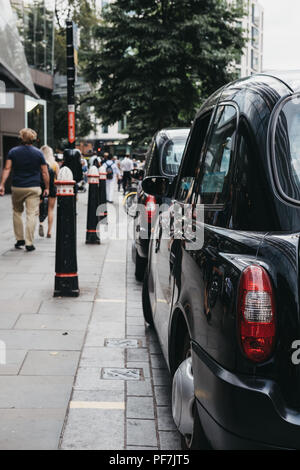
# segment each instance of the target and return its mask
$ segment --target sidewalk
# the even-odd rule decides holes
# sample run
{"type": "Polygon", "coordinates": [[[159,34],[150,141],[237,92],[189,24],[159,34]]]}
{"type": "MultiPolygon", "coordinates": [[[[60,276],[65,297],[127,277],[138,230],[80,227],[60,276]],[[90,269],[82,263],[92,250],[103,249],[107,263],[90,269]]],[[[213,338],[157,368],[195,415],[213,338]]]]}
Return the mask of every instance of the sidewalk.
{"type": "Polygon", "coordinates": [[[134,268],[131,259],[131,242],[126,240],[103,240],[101,245],[85,245],[86,208],[87,194],[80,194],[78,206],[78,257],[80,297],[76,299],[53,298],[55,247],[55,235],[51,240],[37,238],[35,252],[29,253],[13,249],[10,196],[0,197],[0,209],[2,220],[0,231],[0,340],[5,342],[7,365],[0,365],[0,449],[131,449],[135,448],[180,449],[179,437],[172,420],[170,406],[170,378],[161,354],[156,335],[144,326],[141,305],[141,285],[134,280],[134,268]]]}

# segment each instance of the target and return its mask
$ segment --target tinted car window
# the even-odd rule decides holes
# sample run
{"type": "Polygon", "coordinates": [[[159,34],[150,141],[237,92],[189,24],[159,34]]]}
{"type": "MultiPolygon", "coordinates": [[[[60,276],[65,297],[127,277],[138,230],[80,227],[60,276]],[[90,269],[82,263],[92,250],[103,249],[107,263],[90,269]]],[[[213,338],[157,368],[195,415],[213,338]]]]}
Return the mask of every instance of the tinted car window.
{"type": "Polygon", "coordinates": [[[275,130],[275,162],[280,186],[283,192],[289,197],[300,201],[300,97],[294,97],[284,104],[278,117],[275,130]]]}
{"type": "Polygon", "coordinates": [[[200,181],[200,187],[201,203],[208,204],[217,204],[224,203],[225,201],[229,183],[229,174],[231,158],[234,142],[234,136],[237,124],[237,115],[235,107],[227,105],[219,107],[216,113],[205,156],[203,163],[200,181]]]}
{"type": "Polygon", "coordinates": [[[195,181],[199,174],[199,170],[206,136],[212,114],[212,110],[210,112],[199,118],[197,120],[194,125],[186,151],[181,171],[180,172],[176,198],[180,201],[184,201],[188,199],[195,181]]]}
{"type": "Polygon", "coordinates": [[[161,153],[162,153],[161,158],[161,162],[163,173],[167,175],[173,176],[177,175],[180,165],[183,153],[185,146],[186,139],[174,139],[172,140],[168,140],[163,147],[161,153]]]}

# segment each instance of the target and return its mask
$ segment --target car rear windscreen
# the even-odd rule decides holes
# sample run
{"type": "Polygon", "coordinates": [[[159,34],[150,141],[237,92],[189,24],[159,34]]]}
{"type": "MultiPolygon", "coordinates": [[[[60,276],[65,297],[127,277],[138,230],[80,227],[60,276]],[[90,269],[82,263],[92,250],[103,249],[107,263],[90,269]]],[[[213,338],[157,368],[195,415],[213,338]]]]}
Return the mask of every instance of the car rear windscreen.
{"type": "Polygon", "coordinates": [[[275,164],[278,181],[284,194],[290,198],[299,201],[300,199],[300,101],[299,96],[292,98],[285,102],[278,116],[275,129],[275,140],[273,149],[275,150],[275,164]]]}

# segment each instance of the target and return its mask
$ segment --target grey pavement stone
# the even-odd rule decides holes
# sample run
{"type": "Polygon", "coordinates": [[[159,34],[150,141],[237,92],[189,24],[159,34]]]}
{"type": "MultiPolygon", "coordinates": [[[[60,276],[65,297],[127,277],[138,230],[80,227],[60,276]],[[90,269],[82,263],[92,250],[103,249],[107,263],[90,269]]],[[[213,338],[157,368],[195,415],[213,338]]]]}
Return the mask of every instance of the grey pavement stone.
{"type": "Polygon", "coordinates": [[[158,447],[146,446],[126,446],[126,450],[147,450],[151,451],[158,450],[158,447]]]}
{"type": "MultiPolygon", "coordinates": [[[[6,351],[6,364],[0,364],[0,375],[16,375],[18,374],[26,355],[27,351],[25,350],[14,350],[10,349],[6,351]]],[[[0,409],[1,407],[1,402],[0,404],[0,409]]]]}
{"type": "Polygon", "coordinates": [[[124,349],[116,348],[105,348],[107,347],[92,348],[86,347],[83,351],[81,358],[81,363],[80,363],[82,367],[124,367],[125,363],[125,354],[124,349]]]}
{"type": "Polygon", "coordinates": [[[130,315],[127,319],[127,326],[130,325],[139,326],[143,326],[144,328],[145,321],[143,317],[141,316],[134,316],[130,317],[130,315]]]}
{"type": "Polygon", "coordinates": [[[125,402],[124,386],[122,390],[74,390],[72,397],[72,401],[95,402],[125,402]]]}
{"type": "Polygon", "coordinates": [[[81,297],[77,299],[67,300],[59,298],[42,302],[40,308],[39,313],[44,314],[65,314],[63,313],[70,314],[89,315],[91,312],[93,304],[92,302],[82,302],[77,300],[81,297]]]}
{"type": "Polygon", "coordinates": [[[19,375],[41,376],[45,375],[48,376],[70,376],[74,377],[77,367],[80,353],[77,351],[29,351],[23,364],[23,365],[19,375]]]}
{"type": "Polygon", "coordinates": [[[151,381],[149,379],[142,381],[128,382],[127,385],[127,395],[130,396],[152,396],[153,394],[152,386],[151,381]]]}
{"type": "Polygon", "coordinates": [[[31,330],[0,330],[0,340],[5,341],[7,349],[21,349],[34,350],[32,349],[44,350],[48,349],[55,350],[80,350],[84,339],[84,332],[75,331],[75,332],[69,330],[67,335],[63,334],[62,330],[57,331],[31,330]]]}
{"type": "Polygon", "coordinates": [[[33,408],[61,408],[66,407],[71,393],[73,380],[72,377],[46,376],[41,377],[29,376],[22,376],[0,376],[0,400],[1,408],[18,408],[22,409],[33,408]]]}
{"type": "Polygon", "coordinates": [[[23,313],[37,313],[40,307],[41,303],[37,300],[27,300],[21,299],[23,300],[15,300],[5,301],[5,300],[1,302],[1,310],[4,314],[15,313],[19,314],[19,315],[23,313]]]}
{"type": "Polygon", "coordinates": [[[129,325],[127,327],[127,336],[144,336],[145,334],[145,326],[141,326],[129,325]]]}
{"type": "Polygon", "coordinates": [[[154,369],[166,369],[167,367],[166,363],[162,354],[151,354],[150,356],[151,360],[151,364],[154,369]]]}
{"type": "Polygon", "coordinates": [[[17,320],[20,314],[18,312],[12,313],[5,313],[1,312],[0,317],[0,329],[12,329],[17,320]]]}
{"type": "Polygon", "coordinates": [[[0,409],[0,450],[56,450],[58,446],[61,430],[64,422],[65,414],[65,408],[59,409],[46,409],[0,409]]]}
{"type": "Polygon", "coordinates": [[[160,449],[163,450],[180,450],[182,449],[181,444],[180,434],[176,431],[170,431],[166,432],[164,431],[160,431],[159,433],[160,445],[160,449]]]}
{"type": "Polygon", "coordinates": [[[61,448],[65,450],[73,450],[77,449],[88,450],[122,450],[124,447],[124,410],[74,409],[70,409],[67,423],[62,441],[61,448]]]}
{"type": "Polygon", "coordinates": [[[149,356],[148,351],[146,348],[139,348],[135,349],[128,349],[127,352],[127,361],[140,362],[145,362],[149,360],[149,356]]]}
{"type": "Polygon", "coordinates": [[[85,390],[89,391],[102,390],[115,390],[124,391],[124,380],[107,380],[99,378],[101,372],[99,368],[91,367],[79,367],[74,388],[76,390],[85,390]]]}
{"type": "Polygon", "coordinates": [[[157,447],[157,440],[155,426],[155,420],[143,420],[127,419],[127,446],[152,446],[157,447]]]}
{"type": "Polygon", "coordinates": [[[151,397],[130,397],[130,395],[127,399],[127,418],[144,419],[154,419],[154,415],[153,398],[151,397]]]}
{"type": "Polygon", "coordinates": [[[172,416],[172,410],[170,406],[157,406],[156,411],[157,411],[158,425],[158,429],[161,431],[176,431],[176,427],[172,416]]]}
{"type": "MultiPolygon", "coordinates": [[[[52,330],[67,330],[71,327],[73,331],[78,331],[85,330],[87,326],[88,321],[88,317],[83,315],[62,314],[58,315],[42,314],[25,314],[20,316],[15,326],[15,329],[26,329],[35,330],[39,329],[52,330]]],[[[1,319],[0,324],[1,326],[1,319]]]]}
{"type": "Polygon", "coordinates": [[[171,376],[168,371],[167,371],[164,369],[152,369],[153,381],[154,385],[164,385],[171,386],[172,382],[172,380],[171,376]]]}
{"type": "Polygon", "coordinates": [[[157,404],[160,406],[166,406],[170,405],[171,401],[171,391],[170,387],[166,386],[154,386],[154,392],[157,404]]]}

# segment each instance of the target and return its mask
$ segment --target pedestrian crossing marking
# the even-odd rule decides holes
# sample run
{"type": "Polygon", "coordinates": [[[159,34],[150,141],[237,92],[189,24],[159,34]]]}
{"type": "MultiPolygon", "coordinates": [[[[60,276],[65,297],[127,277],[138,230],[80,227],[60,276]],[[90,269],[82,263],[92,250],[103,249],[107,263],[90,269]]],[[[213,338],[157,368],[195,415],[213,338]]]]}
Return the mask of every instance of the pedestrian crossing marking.
{"type": "Polygon", "coordinates": [[[75,409],[107,409],[111,410],[116,409],[121,410],[125,410],[125,403],[123,402],[102,402],[82,401],[71,401],[70,404],[70,408],[75,409]]]}

